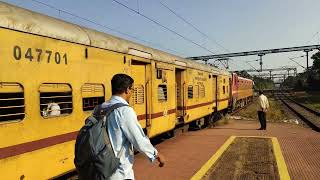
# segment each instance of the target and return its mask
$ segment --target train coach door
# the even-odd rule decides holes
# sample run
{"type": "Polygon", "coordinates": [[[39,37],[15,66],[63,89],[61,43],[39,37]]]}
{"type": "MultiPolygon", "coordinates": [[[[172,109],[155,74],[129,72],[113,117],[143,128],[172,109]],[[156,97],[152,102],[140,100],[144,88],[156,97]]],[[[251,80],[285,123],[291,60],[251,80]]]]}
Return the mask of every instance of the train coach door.
{"type": "Polygon", "coordinates": [[[147,117],[147,99],[148,85],[146,80],[147,64],[139,61],[132,60],[131,65],[131,76],[134,80],[134,85],[130,104],[134,109],[137,115],[138,120],[142,128],[146,128],[147,124],[146,125],[147,117]]]}
{"type": "Polygon", "coordinates": [[[214,108],[217,109],[218,103],[218,87],[217,80],[217,76],[213,75],[212,78],[213,87],[212,85],[213,91],[213,96],[214,108]]]}
{"type": "Polygon", "coordinates": [[[184,79],[185,74],[185,70],[183,69],[177,69],[177,67],[175,71],[176,83],[176,111],[178,122],[179,123],[183,123],[183,117],[185,114],[185,109],[186,111],[185,104],[185,77],[184,79]]]}

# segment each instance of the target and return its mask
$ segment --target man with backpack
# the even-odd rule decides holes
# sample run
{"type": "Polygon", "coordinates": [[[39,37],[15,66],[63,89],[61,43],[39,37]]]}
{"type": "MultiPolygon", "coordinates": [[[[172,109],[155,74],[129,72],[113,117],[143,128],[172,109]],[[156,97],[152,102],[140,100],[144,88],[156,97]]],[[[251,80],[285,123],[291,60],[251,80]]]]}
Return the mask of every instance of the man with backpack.
{"type": "Polygon", "coordinates": [[[133,165],[134,157],[134,148],[148,157],[151,162],[158,161],[161,168],[164,164],[164,157],[154,148],[149,139],[144,133],[137,119],[137,116],[133,108],[129,107],[128,103],[131,96],[134,80],[129,76],[125,74],[115,74],[111,80],[112,88],[112,96],[109,101],[95,108],[93,116],[88,118],[85,126],[80,131],[77,138],[75,150],[75,164],[79,173],[79,179],[112,179],[116,180],[123,179],[134,179],[133,165]],[[101,121],[94,119],[104,119],[101,121]],[[95,127],[97,130],[93,131],[95,127]]]}

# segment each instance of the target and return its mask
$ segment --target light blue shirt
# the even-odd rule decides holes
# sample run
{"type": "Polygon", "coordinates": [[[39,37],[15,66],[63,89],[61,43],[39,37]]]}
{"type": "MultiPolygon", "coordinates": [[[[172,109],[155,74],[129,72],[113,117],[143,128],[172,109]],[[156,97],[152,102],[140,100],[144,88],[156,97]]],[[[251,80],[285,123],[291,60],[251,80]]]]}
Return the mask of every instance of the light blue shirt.
{"type": "MultiPolygon", "coordinates": [[[[112,180],[130,179],[134,179],[134,173],[132,168],[134,160],[134,154],[133,147],[140,152],[146,155],[152,163],[156,159],[157,155],[157,151],[150,142],[149,138],[145,135],[137,119],[137,116],[135,112],[132,107],[127,106],[123,106],[114,110],[110,115],[108,119],[108,131],[110,140],[114,151],[116,156],[120,157],[120,165],[116,172],[109,178],[112,180]],[[124,148],[121,154],[119,154],[122,147],[124,148]]],[[[128,104],[122,97],[116,96],[112,96],[110,100],[102,104],[103,109],[104,108],[112,105],[118,103],[128,104]]]]}

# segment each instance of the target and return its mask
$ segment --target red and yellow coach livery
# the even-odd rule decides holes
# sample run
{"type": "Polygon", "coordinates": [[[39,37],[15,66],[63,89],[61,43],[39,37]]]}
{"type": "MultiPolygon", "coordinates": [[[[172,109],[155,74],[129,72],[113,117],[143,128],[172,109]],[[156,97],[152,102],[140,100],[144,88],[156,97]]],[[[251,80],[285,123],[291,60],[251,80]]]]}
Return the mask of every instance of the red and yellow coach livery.
{"type": "MultiPolygon", "coordinates": [[[[0,1],[0,49],[1,53],[0,64],[0,169],[1,179],[46,179],[53,178],[74,170],[74,145],[76,136],[86,117],[90,115],[95,106],[107,100],[111,95],[111,78],[118,73],[124,73],[134,77],[134,93],[130,103],[137,113],[137,117],[146,134],[151,138],[164,133],[173,132],[181,127],[198,126],[203,120],[206,124],[215,112],[227,112],[231,91],[231,76],[229,72],[208,66],[100,32],[4,3],[0,1]]],[[[237,98],[246,99],[251,95],[246,93],[252,86],[248,85],[238,87],[237,98]]]]}

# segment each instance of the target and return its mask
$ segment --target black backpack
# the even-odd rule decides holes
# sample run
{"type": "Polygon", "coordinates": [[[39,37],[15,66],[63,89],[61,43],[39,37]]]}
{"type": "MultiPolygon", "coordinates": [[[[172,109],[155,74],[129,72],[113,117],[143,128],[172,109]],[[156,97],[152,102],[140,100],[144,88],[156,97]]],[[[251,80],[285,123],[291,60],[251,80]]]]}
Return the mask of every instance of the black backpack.
{"type": "MultiPolygon", "coordinates": [[[[79,174],[79,179],[84,180],[101,180],[109,178],[116,170],[119,166],[120,162],[119,157],[115,156],[108,134],[107,127],[108,121],[108,117],[114,109],[124,106],[129,106],[121,103],[117,103],[107,108],[102,108],[102,105],[98,105],[93,111],[93,115],[87,118],[84,126],[80,130],[77,136],[75,147],[75,156],[74,163],[79,174]]],[[[119,154],[122,154],[123,146],[119,154]]]]}

